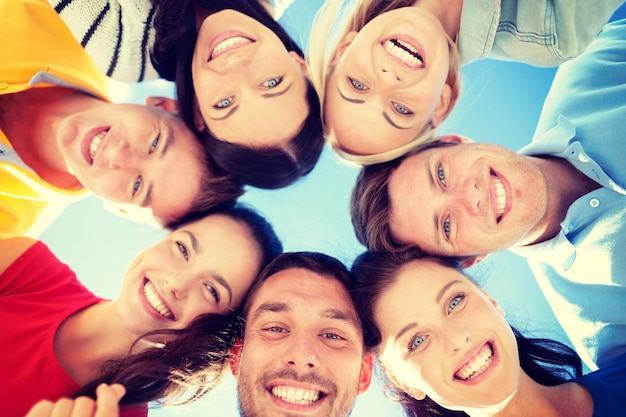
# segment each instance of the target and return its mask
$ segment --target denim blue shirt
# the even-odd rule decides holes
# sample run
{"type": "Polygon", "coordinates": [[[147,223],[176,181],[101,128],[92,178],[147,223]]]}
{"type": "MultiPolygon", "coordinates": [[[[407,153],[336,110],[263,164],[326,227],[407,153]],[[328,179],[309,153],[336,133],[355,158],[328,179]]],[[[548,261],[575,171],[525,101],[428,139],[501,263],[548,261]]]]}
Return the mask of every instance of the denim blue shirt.
{"type": "Polygon", "coordinates": [[[582,55],[562,65],[557,72],[543,109],[532,143],[519,152],[526,155],[550,155],[564,158],[580,171],[599,183],[601,187],[579,198],[569,208],[558,235],[547,241],[529,246],[512,248],[513,252],[526,257],[539,284],[560,323],[576,349],[591,370],[600,367],[626,352],[626,19],[606,25],[601,34],[582,55]]]}
{"type": "Polygon", "coordinates": [[[556,66],[580,54],[597,35],[616,9],[622,4],[624,0],[464,0],[459,34],[457,41],[463,64],[467,64],[475,60],[486,58],[524,62],[536,66],[556,66]]]}

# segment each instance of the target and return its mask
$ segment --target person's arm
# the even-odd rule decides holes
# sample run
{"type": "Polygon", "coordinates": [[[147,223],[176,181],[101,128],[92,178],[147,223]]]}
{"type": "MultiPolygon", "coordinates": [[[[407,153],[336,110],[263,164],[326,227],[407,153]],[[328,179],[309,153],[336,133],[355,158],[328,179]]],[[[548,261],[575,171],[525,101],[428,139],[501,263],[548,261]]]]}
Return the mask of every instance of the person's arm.
{"type": "Polygon", "coordinates": [[[0,240],[0,274],[2,274],[17,258],[34,244],[38,241],[27,237],[14,237],[0,240]]]}
{"type": "Polygon", "coordinates": [[[116,384],[110,385],[102,384],[96,389],[97,401],[87,397],[80,397],[76,399],[63,398],[55,402],[45,400],[38,403],[30,410],[26,417],[119,417],[119,408],[118,403],[125,393],[125,389],[122,385],[116,384]]]}
{"type": "Polygon", "coordinates": [[[158,78],[158,74],[152,65],[150,57],[150,52],[153,46],[155,33],[153,25],[153,20],[156,10],[150,0],[47,0],[60,16],[79,44],[83,46],[101,72],[116,80],[130,82],[143,81],[158,78]]]}

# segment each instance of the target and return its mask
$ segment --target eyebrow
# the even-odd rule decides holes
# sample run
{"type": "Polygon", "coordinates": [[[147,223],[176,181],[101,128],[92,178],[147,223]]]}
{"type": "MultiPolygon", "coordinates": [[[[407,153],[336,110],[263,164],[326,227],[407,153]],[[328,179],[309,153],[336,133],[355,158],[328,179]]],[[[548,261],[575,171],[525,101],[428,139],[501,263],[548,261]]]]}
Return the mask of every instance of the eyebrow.
{"type": "MultiPolygon", "coordinates": [[[[167,152],[174,143],[175,141],[175,137],[170,126],[165,126],[163,138],[164,143],[163,144],[159,155],[159,159],[163,159],[167,152]]],[[[147,187],[147,190],[143,199],[139,206],[144,207],[151,205],[153,196],[153,190],[154,184],[151,180],[147,187]]]]}
{"type": "MultiPolygon", "coordinates": [[[[433,220],[435,228],[434,233],[434,239],[438,244],[439,247],[443,249],[444,247],[441,236],[439,220],[436,210],[433,214],[433,220]]],[[[428,158],[426,165],[426,168],[431,189],[436,189],[437,185],[435,180],[432,174],[432,168],[431,170],[432,162],[432,158],[428,158]]]]}
{"type": "Polygon", "coordinates": [[[270,312],[289,312],[293,310],[287,303],[281,302],[267,302],[269,303],[264,303],[259,306],[255,311],[251,321],[253,321],[257,319],[264,314],[270,312]]]}
{"type": "Polygon", "coordinates": [[[353,314],[343,311],[338,309],[331,308],[324,310],[320,313],[320,317],[344,321],[360,329],[361,328],[360,324],[353,314]]]}
{"type": "Polygon", "coordinates": [[[216,117],[209,117],[210,119],[215,120],[223,120],[229,117],[236,111],[239,109],[239,105],[236,105],[227,112],[224,116],[216,117]]]}
{"type": "Polygon", "coordinates": [[[361,104],[365,103],[365,100],[359,99],[355,99],[346,97],[342,92],[339,87],[340,86],[337,86],[337,90],[340,96],[346,101],[357,104],[361,104]]]}
{"type": "Polygon", "coordinates": [[[382,113],[383,118],[391,125],[395,128],[397,129],[404,130],[410,129],[410,127],[403,127],[396,124],[389,116],[384,110],[382,113]]]}
{"type": "MultiPolygon", "coordinates": [[[[449,282],[440,289],[435,298],[436,305],[440,303],[441,299],[447,290],[454,285],[458,283],[462,283],[462,280],[454,280],[449,282]]],[[[413,328],[417,327],[418,322],[413,322],[408,324],[399,331],[395,336],[395,340],[399,340],[404,334],[413,328]]]]}

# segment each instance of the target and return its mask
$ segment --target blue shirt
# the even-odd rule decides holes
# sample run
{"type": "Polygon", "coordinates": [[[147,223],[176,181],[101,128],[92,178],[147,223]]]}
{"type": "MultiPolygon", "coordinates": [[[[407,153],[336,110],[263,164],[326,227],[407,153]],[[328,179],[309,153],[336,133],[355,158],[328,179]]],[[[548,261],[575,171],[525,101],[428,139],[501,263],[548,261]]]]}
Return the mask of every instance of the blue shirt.
{"type": "Polygon", "coordinates": [[[591,395],[593,400],[593,412],[592,417],[622,417],[626,410],[626,356],[622,356],[599,370],[595,372],[573,380],[587,389],[591,395]]]}
{"type": "Polygon", "coordinates": [[[556,66],[580,54],[598,34],[616,9],[622,4],[622,0],[464,0],[460,29],[457,41],[463,64],[467,64],[475,60],[486,58],[524,62],[536,66],[556,66]]]}
{"type": "Polygon", "coordinates": [[[626,353],[626,19],[606,25],[602,33],[583,54],[559,68],[545,103],[532,143],[519,152],[526,155],[550,155],[564,158],[580,171],[599,183],[602,187],[579,198],[569,208],[558,235],[547,241],[523,247],[512,248],[512,251],[527,258],[534,275],[561,325],[585,363],[593,370],[626,353]]]}

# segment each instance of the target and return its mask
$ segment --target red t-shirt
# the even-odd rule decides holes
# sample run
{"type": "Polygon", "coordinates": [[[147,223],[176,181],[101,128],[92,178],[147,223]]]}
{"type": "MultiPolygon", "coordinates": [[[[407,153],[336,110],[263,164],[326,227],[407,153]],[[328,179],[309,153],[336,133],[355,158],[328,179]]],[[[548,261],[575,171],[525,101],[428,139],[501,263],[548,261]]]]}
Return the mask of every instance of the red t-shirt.
{"type": "MultiPolygon", "coordinates": [[[[54,337],[57,329],[64,320],[77,311],[101,301],[78,281],[74,272],[54,255],[44,243],[38,241],[12,263],[0,276],[0,322],[2,323],[0,333],[0,401],[3,416],[12,417],[23,417],[34,404],[43,399],[54,400],[71,395],[80,387],[62,368],[58,362],[54,350],[54,337]]],[[[123,416],[147,416],[147,407],[134,407],[124,410],[123,416]]]]}

